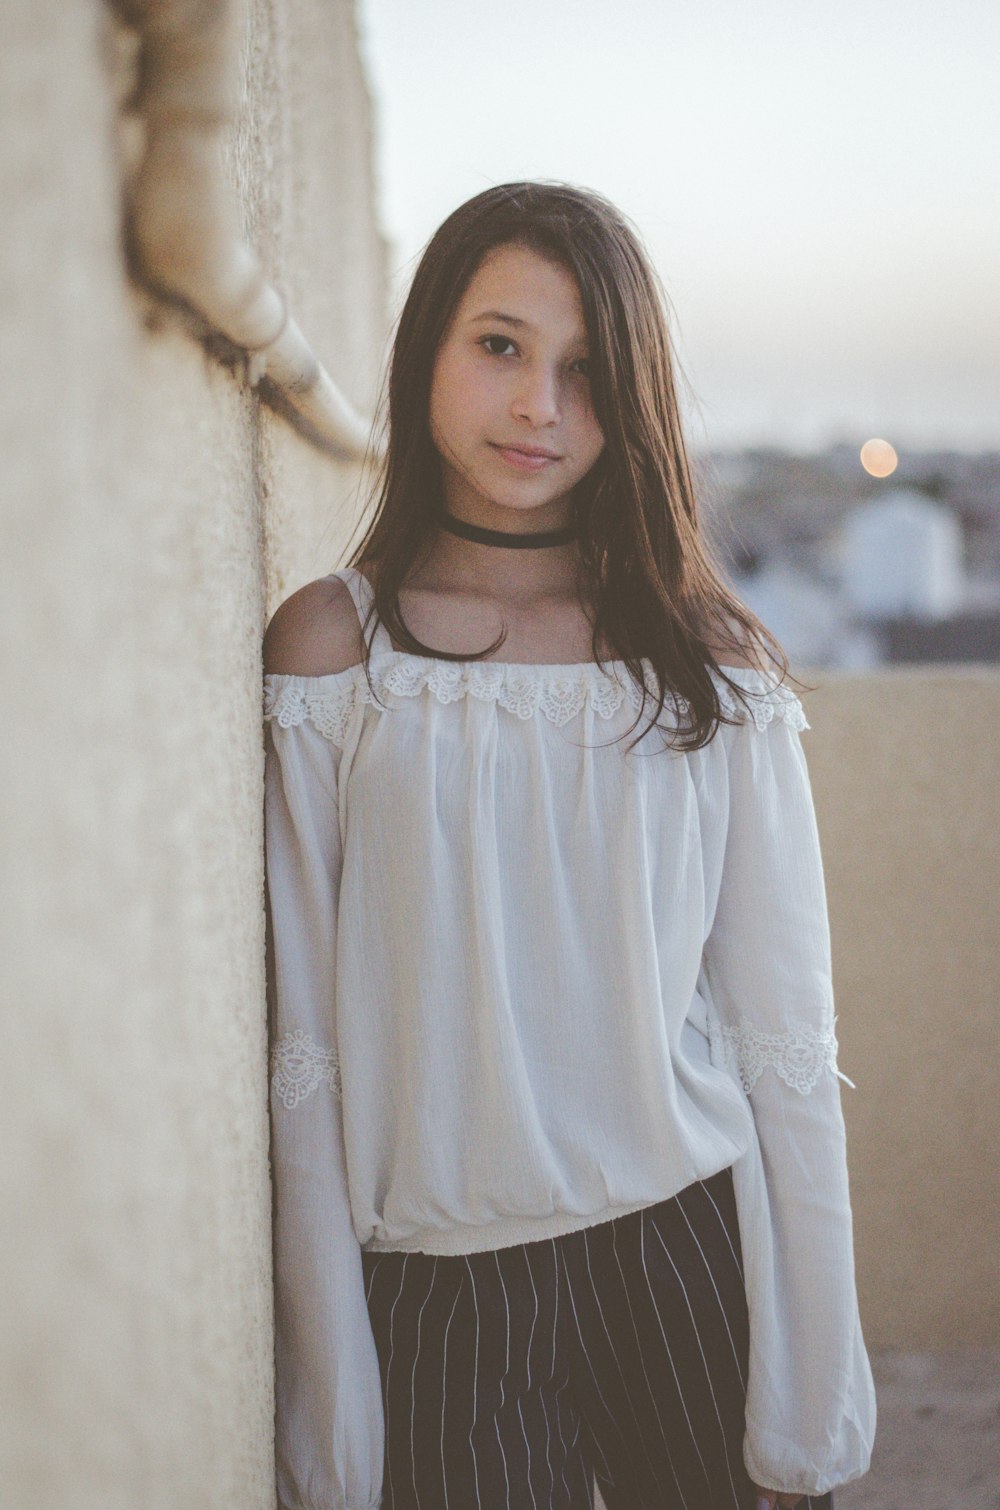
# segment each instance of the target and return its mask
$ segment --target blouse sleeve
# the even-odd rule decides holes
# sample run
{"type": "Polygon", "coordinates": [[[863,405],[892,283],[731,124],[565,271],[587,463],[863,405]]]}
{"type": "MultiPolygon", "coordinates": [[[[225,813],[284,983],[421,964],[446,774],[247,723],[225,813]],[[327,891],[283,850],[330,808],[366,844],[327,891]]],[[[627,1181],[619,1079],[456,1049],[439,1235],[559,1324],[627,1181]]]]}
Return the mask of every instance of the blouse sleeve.
{"type": "Polygon", "coordinates": [[[268,915],[268,991],[272,1050],[270,1090],[275,1332],[275,1457],[279,1510],[374,1510],[381,1503],[384,1427],[379,1365],[367,1309],[359,1244],[352,1226],[340,1106],[334,1006],[335,957],[341,854],[337,793],[339,750],[306,720],[285,728],[275,720],[265,724],[265,849],[268,915]]]}
{"type": "Polygon", "coordinates": [[[750,1317],[750,1353],[744,1457],[749,1476],[763,1487],[789,1493],[819,1495],[868,1471],[877,1415],[874,1388],[858,1311],[841,1081],[854,1085],[838,1070],[827,901],[814,805],[799,729],[808,727],[799,700],[790,694],[764,708],[772,716],[748,719],[719,731],[727,751],[729,814],[719,896],[705,950],[713,1059],[734,1068],[753,1112],[756,1138],[750,1152],[734,1166],[750,1317]]]}

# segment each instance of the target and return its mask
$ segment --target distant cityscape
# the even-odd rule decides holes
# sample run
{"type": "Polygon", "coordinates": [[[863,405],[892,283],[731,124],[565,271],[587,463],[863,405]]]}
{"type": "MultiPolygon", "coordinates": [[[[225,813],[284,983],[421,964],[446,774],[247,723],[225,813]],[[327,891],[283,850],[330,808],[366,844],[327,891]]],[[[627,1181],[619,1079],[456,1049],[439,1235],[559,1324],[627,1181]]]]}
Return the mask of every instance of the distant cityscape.
{"type": "Polygon", "coordinates": [[[793,666],[857,670],[899,663],[1000,663],[1000,451],[974,454],[951,451],[903,452],[888,477],[869,476],[855,447],[839,443],[823,453],[804,455],[766,448],[714,452],[694,459],[704,526],[732,588],[779,639],[793,666]]]}

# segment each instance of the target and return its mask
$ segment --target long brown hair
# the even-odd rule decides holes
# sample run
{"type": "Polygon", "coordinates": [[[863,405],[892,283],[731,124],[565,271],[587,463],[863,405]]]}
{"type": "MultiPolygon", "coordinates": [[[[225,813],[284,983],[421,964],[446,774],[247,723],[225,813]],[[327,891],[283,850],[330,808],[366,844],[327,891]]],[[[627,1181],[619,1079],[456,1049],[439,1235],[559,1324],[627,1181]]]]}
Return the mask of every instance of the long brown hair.
{"type": "MultiPolygon", "coordinates": [[[[746,703],[744,689],[720,668],[719,656],[739,651],[763,670],[768,658],[789,675],[788,660],[776,638],[726,586],[699,525],[695,490],[678,408],[664,290],[635,229],[609,201],[592,191],[554,181],[528,181],[498,185],[475,196],[450,213],[423,251],[397,324],[388,371],[388,394],[381,390],[371,457],[376,467],[374,516],[350,563],[361,571],[375,564],[373,611],[405,652],[443,660],[474,661],[494,653],[507,635],[478,651],[448,653],[426,645],[410,632],[401,615],[398,590],[437,532],[442,493],[440,460],[429,429],[429,403],[435,354],[459,301],[486,253],[503,244],[520,244],[561,264],[573,274],[579,288],[588,336],[591,402],[606,443],[596,463],[574,492],[584,586],[597,610],[591,646],[596,664],[602,641],[613,647],[647,698],[642,658],[652,664],[658,691],[655,723],[669,695],[686,718],[674,726],[672,744],[687,751],[707,743],[727,717],[713,673],[746,703]]],[[[364,664],[369,681],[370,645],[365,641],[364,664]]]]}

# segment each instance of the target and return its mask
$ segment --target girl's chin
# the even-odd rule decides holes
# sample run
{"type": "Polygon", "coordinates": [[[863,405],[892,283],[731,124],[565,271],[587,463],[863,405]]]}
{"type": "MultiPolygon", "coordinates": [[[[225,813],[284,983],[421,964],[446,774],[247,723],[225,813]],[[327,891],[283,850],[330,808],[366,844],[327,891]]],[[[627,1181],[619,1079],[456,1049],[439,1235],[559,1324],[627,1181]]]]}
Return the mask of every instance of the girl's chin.
{"type": "MultiPolygon", "coordinates": [[[[528,500],[522,492],[516,494],[509,491],[496,490],[488,491],[484,489],[480,501],[486,506],[506,511],[518,517],[510,522],[498,523],[492,527],[517,529],[521,527],[517,520],[523,519],[525,528],[540,528],[537,523],[531,524],[541,510],[554,507],[564,501],[565,495],[560,494],[552,496],[536,496],[528,500]]],[[[557,527],[546,523],[545,529],[557,527]]]]}
{"type": "MultiPolygon", "coordinates": [[[[564,478],[561,486],[555,487],[551,476],[544,473],[515,476],[509,468],[503,466],[502,475],[498,476],[499,469],[491,469],[488,474],[469,470],[457,479],[459,484],[455,497],[459,500],[466,498],[473,507],[514,510],[528,518],[538,509],[570,500],[572,489],[566,490],[564,478]]],[[[449,512],[455,513],[461,510],[446,502],[449,512]]]]}
{"type": "Polygon", "coordinates": [[[533,510],[567,501],[574,489],[566,488],[564,479],[561,486],[553,486],[553,479],[543,472],[533,474],[527,473],[522,477],[505,477],[501,483],[494,477],[483,477],[482,483],[477,490],[483,501],[496,504],[503,509],[533,510]]]}

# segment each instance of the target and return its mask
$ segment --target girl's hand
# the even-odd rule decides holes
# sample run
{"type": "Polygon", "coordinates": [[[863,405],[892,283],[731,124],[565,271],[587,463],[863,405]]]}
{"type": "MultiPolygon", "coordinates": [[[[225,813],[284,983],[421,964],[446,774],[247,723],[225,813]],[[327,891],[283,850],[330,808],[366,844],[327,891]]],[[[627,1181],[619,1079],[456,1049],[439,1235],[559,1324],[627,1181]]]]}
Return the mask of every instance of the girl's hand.
{"type": "Polygon", "coordinates": [[[763,1488],[754,1484],[756,1495],[755,1510],[789,1510],[800,1503],[806,1496],[763,1488]]]}

